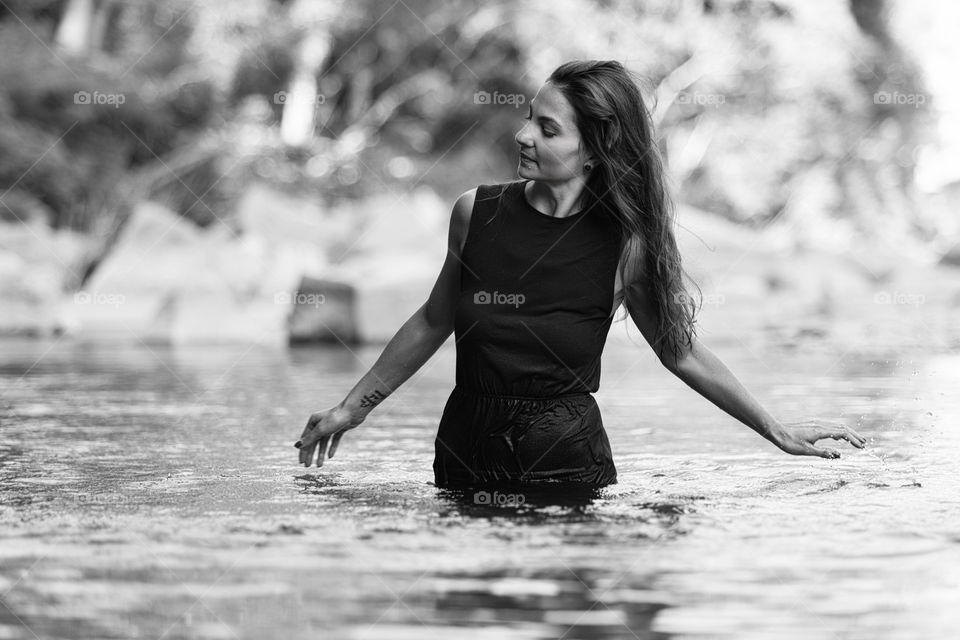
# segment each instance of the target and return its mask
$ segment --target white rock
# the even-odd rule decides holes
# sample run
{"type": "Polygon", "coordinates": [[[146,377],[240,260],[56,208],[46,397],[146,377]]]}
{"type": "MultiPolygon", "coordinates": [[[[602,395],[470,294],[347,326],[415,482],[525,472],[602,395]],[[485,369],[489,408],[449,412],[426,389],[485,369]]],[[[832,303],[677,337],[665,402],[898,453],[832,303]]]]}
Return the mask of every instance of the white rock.
{"type": "Polygon", "coordinates": [[[44,222],[35,220],[24,223],[16,222],[10,223],[0,222],[0,333],[24,333],[49,334],[61,327],[56,312],[63,292],[74,282],[79,281],[84,262],[93,244],[83,235],[67,230],[52,231],[44,222]]]}

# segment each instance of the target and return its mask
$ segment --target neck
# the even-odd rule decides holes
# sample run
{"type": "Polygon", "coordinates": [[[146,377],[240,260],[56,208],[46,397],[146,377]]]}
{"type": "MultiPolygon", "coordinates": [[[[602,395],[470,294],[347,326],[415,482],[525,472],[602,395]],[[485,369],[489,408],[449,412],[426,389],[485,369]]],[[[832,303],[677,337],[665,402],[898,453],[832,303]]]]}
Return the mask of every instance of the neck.
{"type": "Polygon", "coordinates": [[[525,185],[527,198],[531,205],[538,210],[554,217],[562,218],[579,213],[582,209],[582,196],[584,192],[585,182],[581,177],[556,184],[547,183],[535,180],[531,180],[525,185]]]}

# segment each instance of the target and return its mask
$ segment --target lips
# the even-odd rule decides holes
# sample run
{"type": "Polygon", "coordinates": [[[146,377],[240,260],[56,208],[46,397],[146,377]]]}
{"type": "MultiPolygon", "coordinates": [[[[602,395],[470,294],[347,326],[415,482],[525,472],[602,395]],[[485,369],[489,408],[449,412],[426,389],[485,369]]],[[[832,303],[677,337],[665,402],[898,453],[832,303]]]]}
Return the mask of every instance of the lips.
{"type": "Polygon", "coordinates": [[[536,162],[533,158],[521,152],[520,155],[519,153],[520,158],[524,159],[530,162],[536,162]]]}

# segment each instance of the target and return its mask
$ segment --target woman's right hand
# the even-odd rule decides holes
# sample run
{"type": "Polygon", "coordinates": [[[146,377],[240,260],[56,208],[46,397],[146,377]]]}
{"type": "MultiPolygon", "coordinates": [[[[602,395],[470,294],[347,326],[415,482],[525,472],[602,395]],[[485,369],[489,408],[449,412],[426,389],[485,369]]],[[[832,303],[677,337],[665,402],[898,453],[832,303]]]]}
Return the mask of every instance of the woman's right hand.
{"type": "Polygon", "coordinates": [[[845,440],[855,447],[862,449],[866,446],[867,439],[843,423],[815,419],[796,423],[781,424],[774,442],[782,451],[794,455],[807,455],[833,459],[841,457],[839,451],[814,446],[817,441],[829,438],[837,440],[845,440]]]}
{"type": "Polygon", "coordinates": [[[332,458],[344,433],[362,424],[362,419],[358,419],[340,405],[314,413],[309,418],[300,440],[294,446],[299,448],[299,461],[307,467],[311,466],[315,450],[318,454],[316,460],[316,467],[322,467],[325,457],[332,458]],[[327,454],[327,445],[331,445],[327,454]]]}

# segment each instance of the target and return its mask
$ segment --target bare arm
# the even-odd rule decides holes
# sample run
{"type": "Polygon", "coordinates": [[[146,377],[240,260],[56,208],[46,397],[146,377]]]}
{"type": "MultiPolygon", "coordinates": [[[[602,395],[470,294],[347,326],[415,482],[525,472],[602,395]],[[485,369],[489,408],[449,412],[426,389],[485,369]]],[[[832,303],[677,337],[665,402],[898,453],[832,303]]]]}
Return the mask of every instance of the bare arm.
{"type": "Polygon", "coordinates": [[[319,446],[319,453],[316,464],[322,466],[327,444],[332,441],[328,457],[333,456],[344,432],[361,424],[369,413],[388,397],[426,363],[453,332],[455,308],[460,289],[460,261],[475,198],[475,189],[460,195],[452,210],[448,238],[448,252],[435,284],[426,302],[412,314],[387,344],[377,361],[339,404],[329,409],[311,415],[298,444],[300,451],[300,462],[309,467],[315,448],[319,446]]]}
{"type": "MultiPolygon", "coordinates": [[[[692,389],[721,409],[755,431],[785,452],[797,455],[811,455],[829,458],[839,457],[839,452],[814,446],[816,441],[824,438],[843,439],[861,449],[865,444],[865,439],[844,424],[815,420],[786,424],[781,423],[756,400],[719,358],[694,336],[692,343],[678,360],[663,355],[666,349],[655,349],[662,364],[692,389]]],[[[657,319],[654,304],[641,279],[624,290],[624,303],[632,319],[649,344],[654,347],[657,319]]]]}

